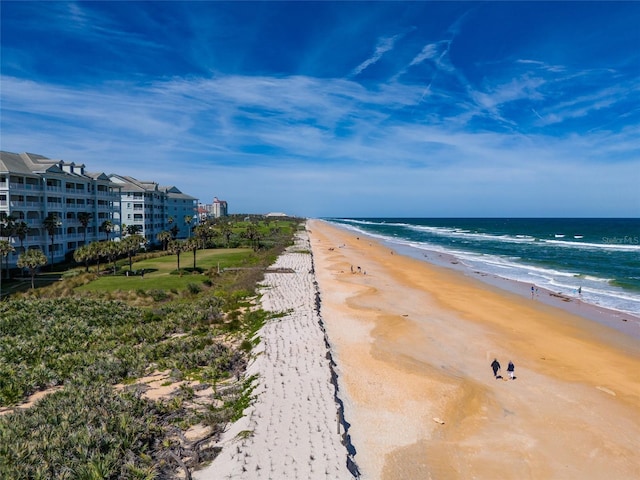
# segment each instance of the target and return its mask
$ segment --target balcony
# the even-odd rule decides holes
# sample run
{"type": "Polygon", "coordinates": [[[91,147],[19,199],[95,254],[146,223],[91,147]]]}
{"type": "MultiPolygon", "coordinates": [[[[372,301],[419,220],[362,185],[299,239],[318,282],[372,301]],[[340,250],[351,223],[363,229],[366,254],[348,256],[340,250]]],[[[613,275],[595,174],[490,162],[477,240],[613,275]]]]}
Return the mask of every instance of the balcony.
{"type": "Polygon", "coordinates": [[[23,190],[30,191],[41,190],[41,186],[39,183],[35,184],[27,183],[10,183],[9,186],[9,190],[23,190]]]}

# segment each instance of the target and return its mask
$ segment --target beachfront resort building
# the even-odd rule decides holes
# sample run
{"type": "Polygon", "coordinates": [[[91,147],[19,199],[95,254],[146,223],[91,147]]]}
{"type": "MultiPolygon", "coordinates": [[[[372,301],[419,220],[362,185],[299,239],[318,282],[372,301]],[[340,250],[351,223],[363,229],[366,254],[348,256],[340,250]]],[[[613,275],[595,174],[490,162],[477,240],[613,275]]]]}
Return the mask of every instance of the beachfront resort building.
{"type": "Polygon", "coordinates": [[[138,225],[139,234],[143,235],[150,244],[158,244],[157,234],[162,231],[173,231],[175,238],[188,238],[197,222],[197,199],[181,192],[176,186],[161,186],[155,182],[143,181],[124,175],[86,172],[84,164],[55,160],[39,155],[27,153],[18,154],[4,151],[0,153],[0,240],[8,240],[16,250],[7,257],[9,268],[15,268],[19,254],[30,248],[39,248],[56,263],[65,260],[77,247],[99,240],[118,239],[125,235],[127,225],[138,225]]]}
{"type": "Polygon", "coordinates": [[[39,155],[28,153],[19,154],[1,151],[0,156],[0,239],[9,240],[15,250],[6,259],[10,268],[15,267],[20,253],[32,248],[38,248],[55,262],[61,261],[78,247],[96,240],[102,235],[101,226],[106,221],[112,222],[117,215],[117,204],[120,197],[120,187],[110,181],[105,173],[90,173],[85,170],[85,165],[50,159],[39,155]]]}
{"type": "Polygon", "coordinates": [[[215,196],[212,205],[212,214],[214,218],[218,218],[223,217],[228,215],[228,206],[226,201],[220,200],[215,196]]]}
{"type": "Polygon", "coordinates": [[[198,204],[198,216],[201,221],[211,218],[218,218],[228,216],[228,205],[226,201],[220,200],[215,196],[212,204],[198,204]]]}
{"type": "Polygon", "coordinates": [[[129,176],[111,174],[109,178],[114,183],[119,185],[121,189],[118,214],[115,222],[121,231],[126,232],[128,226],[134,225],[138,227],[138,233],[146,238],[148,244],[158,244],[157,235],[163,231],[173,231],[175,238],[186,238],[190,236],[191,230],[197,222],[197,199],[181,192],[176,186],[160,186],[157,182],[147,181],[141,181],[129,176]]]}

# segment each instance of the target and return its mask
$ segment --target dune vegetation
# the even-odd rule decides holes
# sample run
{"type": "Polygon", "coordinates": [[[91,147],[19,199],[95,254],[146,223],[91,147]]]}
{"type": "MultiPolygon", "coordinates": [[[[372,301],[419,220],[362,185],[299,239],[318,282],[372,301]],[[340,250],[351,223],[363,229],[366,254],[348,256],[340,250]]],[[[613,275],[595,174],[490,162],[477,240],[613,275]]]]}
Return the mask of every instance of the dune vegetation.
{"type": "Polygon", "coordinates": [[[239,418],[250,401],[255,378],[245,378],[244,372],[259,328],[269,316],[256,305],[256,289],[265,270],[290,243],[301,220],[289,219],[270,222],[233,220],[222,227],[214,224],[206,226],[210,232],[221,232],[195,244],[184,241],[181,258],[169,244],[166,250],[136,252],[134,256],[123,252],[106,262],[98,258],[57,273],[59,278],[46,286],[15,293],[0,304],[0,478],[117,479],[190,478],[191,471],[217,455],[216,440],[229,422],[239,418]]]}

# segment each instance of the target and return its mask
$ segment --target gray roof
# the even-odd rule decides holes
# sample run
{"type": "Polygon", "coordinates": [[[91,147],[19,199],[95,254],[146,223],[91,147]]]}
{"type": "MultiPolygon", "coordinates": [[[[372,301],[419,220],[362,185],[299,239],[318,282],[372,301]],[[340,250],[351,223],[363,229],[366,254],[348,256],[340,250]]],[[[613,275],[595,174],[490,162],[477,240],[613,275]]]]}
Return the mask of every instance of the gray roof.
{"type": "Polygon", "coordinates": [[[122,191],[137,192],[142,192],[155,191],[159,190],[157,182],[141,181],[129,176],[114,174],[109,175],[110,179],[122,187],[122,191]]]}
{"type": "Polygon", "coordinates": [[[4,151],[0,151],[0,172],[14,173],[19,174],[35,174],[53,173],[76,177],[80,178],[104,181],[109,181],[108,177],[102,173],[90,173],[84,172],[85,164],[77,164],[74,162],[66,162],[62,160],[55,160],[40,155],[29,153],[22,153],[18,154],[4,151]],[[74,172],[64,170],[63,167],[72,167],[74,172]],[[81,170],[75,171],[76,167],[81,170]]]}
{"type": "Polygon", "coordinates": [[[24,153],[18,154],[4,151],[0,151],[0,171],[5,172],[29,174],[44,173],[47,171],[59,172],[63,171],[59,168],[60,161],[52,160],[42,156],[34,154],[24,153]]]}

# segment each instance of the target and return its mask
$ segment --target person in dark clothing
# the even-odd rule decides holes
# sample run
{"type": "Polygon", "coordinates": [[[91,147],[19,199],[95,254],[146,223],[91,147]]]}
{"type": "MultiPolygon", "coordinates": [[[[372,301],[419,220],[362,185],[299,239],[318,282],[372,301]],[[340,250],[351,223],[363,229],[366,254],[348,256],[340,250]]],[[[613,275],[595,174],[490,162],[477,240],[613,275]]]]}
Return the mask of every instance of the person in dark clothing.
{"type": "Polygon", "coordinates": [[[508,367],[507,370],[511,379],[513,380],[515,377],[514,378],[514,373],[515,367],[512,361],[509,361],[508,367]]]}
{"type": "Polygon", "coordinates": [[[494,377],[498,378],[497,377],[498,371],[500,370],[501,366],[499,362],[494,358],[493,362],[491,363],[491,367],[493,371],[494,377]]]}

